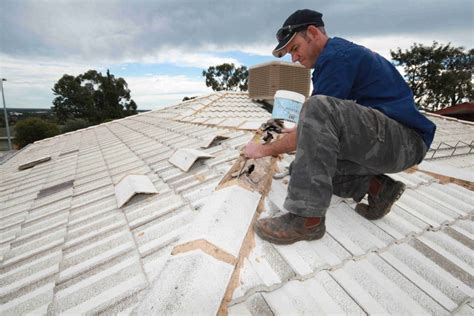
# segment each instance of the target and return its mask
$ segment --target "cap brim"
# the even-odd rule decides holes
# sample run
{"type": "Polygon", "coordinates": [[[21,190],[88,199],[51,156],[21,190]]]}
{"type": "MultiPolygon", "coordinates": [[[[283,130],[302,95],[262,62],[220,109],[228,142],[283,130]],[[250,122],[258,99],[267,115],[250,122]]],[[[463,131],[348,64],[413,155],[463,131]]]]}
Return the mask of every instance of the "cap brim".
{"type": "Polygon", "coordinates": [[[275,57],[280,58],[287,54],[287,46],[296,35],[298,33],[294,33],[290,38],[285,41],[286,40],[282,40],[275,48],[272,53],[275,57]]]}

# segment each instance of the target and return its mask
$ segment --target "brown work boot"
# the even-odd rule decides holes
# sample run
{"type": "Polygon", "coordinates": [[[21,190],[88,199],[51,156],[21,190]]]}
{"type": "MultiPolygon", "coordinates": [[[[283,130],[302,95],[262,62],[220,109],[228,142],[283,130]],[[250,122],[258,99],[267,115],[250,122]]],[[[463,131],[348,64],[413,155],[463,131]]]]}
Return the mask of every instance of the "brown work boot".
{"type": "Polygon", "coordinates": [[[385,175],[377,175],[372,177],[369,188],[368,195],[368,205],[363,203],[358,203],[355,209],[357,213],[370,220],[380,219],[381,218],[390,212],[392,206],[401,196],[406,188],[405,184],[399,181],[396,181],[385,175]]]}
{"type": "Polygon", "coordinates": [[[256,222],[254,227],[257,234],[263,239],[276,244],[290,244],[302,240],[314,240],[322,238],[325,233],[325,217],[303,217],[295,215],[291,213],[287,213],[277,217],[260,219],[256,222]]]}

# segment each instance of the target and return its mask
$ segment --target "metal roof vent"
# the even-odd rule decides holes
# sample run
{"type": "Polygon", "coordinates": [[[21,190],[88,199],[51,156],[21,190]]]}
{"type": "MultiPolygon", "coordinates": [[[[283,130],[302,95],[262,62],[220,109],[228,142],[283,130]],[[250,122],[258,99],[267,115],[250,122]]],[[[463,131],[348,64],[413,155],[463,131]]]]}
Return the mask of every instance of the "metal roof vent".
{"type": "Polygon", "coordinates": [[[275,61],[256,65],[249,68],[249,79],[248,83],[249,91],[249,98],[256,100],[273,100],[275,92],[278,90],[287,90],[296,92],[308,97],[310,90],[310,69],[307,69],[298,64],[278,61],[275,61]]]}
{"type": "Polygon", "coordinates": [[[51,160],[51,156],[48,156],[41,158],[31,161],[28,162],[19,166],[18,169],[19,170],[21,171],[22,170],[28,169],[33,167],[44,162],[51,160]]]}
{"type": "Polygon", "coordinates": [[[117,204],[119,208],[126,204],[134,195],[139,194],[154,194],[158,192],[153,184],[149,178],[145,175],[126,175],[115,187],[115,193],[117,204]]]}

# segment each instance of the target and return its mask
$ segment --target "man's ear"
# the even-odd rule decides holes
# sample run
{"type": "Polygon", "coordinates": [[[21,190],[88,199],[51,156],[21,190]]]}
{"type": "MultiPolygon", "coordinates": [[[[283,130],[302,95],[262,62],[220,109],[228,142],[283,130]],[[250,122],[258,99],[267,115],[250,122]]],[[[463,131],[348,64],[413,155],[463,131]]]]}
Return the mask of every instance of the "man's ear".
{"type": "Polygon", "coordinates": [[[316,26],[312,25],[308,26],[307,30],[307,34],[311,36],[311,38],[314,38],[319,36],[321,32],[319,30],[316,26]]]}

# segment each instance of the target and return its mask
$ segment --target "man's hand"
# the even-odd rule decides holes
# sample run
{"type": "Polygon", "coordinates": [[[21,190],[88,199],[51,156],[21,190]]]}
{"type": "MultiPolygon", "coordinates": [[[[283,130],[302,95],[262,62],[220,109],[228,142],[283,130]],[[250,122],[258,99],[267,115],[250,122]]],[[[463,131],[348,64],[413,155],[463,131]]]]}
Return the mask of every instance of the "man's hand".
{"type": "Polygon", "coordinates": [[[252,140],[244,147],[243,152],[244,157],[254,159],[265,157],[266,155],[264,152],[264,147],[265,145],[254,143],[256,142],[252,140]]]}
{"type": "Polygon", "coordinates": [[[284,137],[281,138],[269,143],[265,144],[257,144],[253,139],[243,148],[242,152],[245,158],[254,159],[260,158],[268,156],[275,156],[280,154],[292,152],[296,150],[297,136],[297,130],[296,125],[294,127],[282,129],[282,133],[285,133],[284,137]]]}

